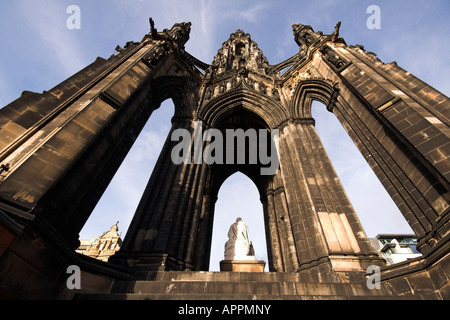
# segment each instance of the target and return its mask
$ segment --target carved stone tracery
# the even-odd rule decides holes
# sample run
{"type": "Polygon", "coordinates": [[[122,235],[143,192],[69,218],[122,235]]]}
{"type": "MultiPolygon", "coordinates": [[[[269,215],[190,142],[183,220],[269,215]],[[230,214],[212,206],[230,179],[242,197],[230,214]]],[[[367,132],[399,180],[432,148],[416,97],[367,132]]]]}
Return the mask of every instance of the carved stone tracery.
{"type": "Polygon", "coordinates": [[[211,100],[217,94],[222,94],[229,90],[237,87],[241,82],[247,88],[258,92],[280,101],[280,90],[273,85],[275,79],[279,78],[278,72],[272,68],[261,50],[248,34],[241,30],[237,30],[236,32],[231,34],[228,41],[224,42],[211,64],[210,69],[207,75],[209,83],[206,85],[205,94],[205,100],[211,100]],[[220,87],[218,91],[214,90],[215,87],[220,87]]]}
{"type": "Polygon", "coordinates": [[[341,58],[336,53],[331,47],[327,45],[324,45],[319,49],[322,54],[323,54],[327,61],[329,61],[335,68],[339,69],[345,66],[346,62],[341,58]]]}

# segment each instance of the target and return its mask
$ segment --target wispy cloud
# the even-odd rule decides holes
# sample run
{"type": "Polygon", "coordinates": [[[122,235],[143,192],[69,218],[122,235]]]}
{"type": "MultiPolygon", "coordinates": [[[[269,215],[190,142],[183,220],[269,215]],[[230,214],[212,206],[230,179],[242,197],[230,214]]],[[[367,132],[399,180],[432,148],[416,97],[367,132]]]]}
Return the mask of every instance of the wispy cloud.
{"type": "Polygon", "coordinates": [[[165,141],[166,135],[160,132],[154,131],[146,131],[141,133],[141,135],[135,144],[130,160],[135,163],[140,163],[144,161],[155,161],[159,154],[165,141]]]}
{"type": "Polygon", "coordinates": [[[361,223],[366,232],[369,237],[374,237],[380,233],[412,233],[411,229],[395,204],[353,142],[343,128],[334,115],[325,110],[325,106],[316,102],[313,105],[313,115],[316,121],[316,128],[328,155],[337,173],[361,223]]]}
{"type": "Polygon", "coordinates": [[[36,36],[36,42],[39,42],[49,49],[47,59],[52,60],[56,63],[55,68],[64,70],[64,72],[70,75],[82,68],[89,62],[83,54],[84,50],[79,44],[77,38],[74,36],[76,31],[71,31],[67,28],[66,21],[68,16],[66,11],[68,7],[59,2],[53,1],[46,1],[44,6],[37,2],[30,6],[30,1],[20,1],[21,13],[25,16],[29,26],[25,27],[36,36]]]}
{"type": "Polygon", "coordinates": [[[248,8],[244,10],[238,10],[237,12],[237,16],[239,19],[243,19],[249,22],[255,23],[256,22],[260,19],[261,13],[268,7],[267,4],[264,4],[260,3],[256,5],[248,8]]]}
{"type": "MultiPolygon", "coordinates": [[[[172,102],[168,100],[164,102],[154,116],[153,115],[145,126],[118,170],[94,211],[89,221],[89,225],[97,225],[97,231],[101,228],[109,228],[107,225],[113,220],[122,222],[120,224],[120,229],[126,231],[130,223],[144,191],[165,141],[170,128],[168,124],[173,113],[171,107],[172,102]],[[105,220],[106,215],[109,220],[105,220]]],[[[88,234],[92,229],[83,230],[84,234],[88,234]]],[[[94,236],[92,233],[89,237],[94,236]]]]}

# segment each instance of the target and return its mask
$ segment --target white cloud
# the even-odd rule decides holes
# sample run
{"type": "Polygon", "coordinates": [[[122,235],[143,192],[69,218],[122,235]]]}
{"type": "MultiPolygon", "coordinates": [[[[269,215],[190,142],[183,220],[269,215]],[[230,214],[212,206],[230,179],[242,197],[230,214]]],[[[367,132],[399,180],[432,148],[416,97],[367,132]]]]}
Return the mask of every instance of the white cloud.
{"type": "Polygon", "coordinates": [[[109,228],[107,225],[114,221],[120,221],[120,229],[126,231],[131,221],[146,185],[149,179],[157,158],[161,150],[163,142],[158,141],[166,138],[159,133],[150,131],[148,132],[142,132],[140,136],[112,180],[93,212],[83,232],[83,236],[90,237],[96,236],[100,233],[106,231],[101,229],[109,228]]]}
{"type": "Polygon", "coordinates": [[[264,4],[260,3],[258,3],[258,4],[245,10],[237,10],[237,16],[239,19],[243,19],[249,22],[255,23],[256,22],[260,19],[260,16],[263,10],[265,10],[268,6],[264,4]]]}
{"type": "Polygon", "coordinates": [[[52,1],[46,1],[44,6],[36,1],[31,5],[29,1],[20,1],[21,12],[26,18],[29,24],[28,30],[37,36],[36,42],[40,42],[42,47],[47,47],[48,56],[45,59],[52,60],[56,60],[56,69],[62,69],[66,74],[70,75],[84,67],[88,62],[84,57],[83,51],[77,40],[76,35],[77,30],[68,30],[66,21],[69,16],[66,11],[67,7],[58,2],[52,1]]]}
{"type": "Polygon", "coordinates": [[[142,137],[136,141],[134,149],[132,154],[130,154],[130,161],[137,163],[144,161],[155,161],[157,158],[166,138],[166,134],[163,134],[159,132],[151,131],[146,131],[141,133],[142,137]]]}

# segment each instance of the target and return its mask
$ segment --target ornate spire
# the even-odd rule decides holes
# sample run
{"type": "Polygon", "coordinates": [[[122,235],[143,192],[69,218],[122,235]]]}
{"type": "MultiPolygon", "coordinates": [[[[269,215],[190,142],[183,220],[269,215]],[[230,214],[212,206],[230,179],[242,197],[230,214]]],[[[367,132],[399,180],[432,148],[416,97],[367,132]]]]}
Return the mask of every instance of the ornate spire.
{"type": "Polygon", "coordinates": [[[318,39],[322,34],[321,32],[314,32],[314,31],[311,26],[307,25],[299,24],[292,24],[294,36],[296,42],[299,46],[301,50],[303,46],[304,46],[308,47],[318,39]]]}
{"type": "Polygon", "coordinates": [[[252,41],[250,35],[239,29],[237,31],[231,34],[229,39],[225,42],[223,44],[216,55],[212,64],[213,68],[215,68],[217,73],[221,73],[230,70],[242,70],[244,69],[259,73],[266,74],[269,66],[268,61],[256,43],[252,41]]]}
{"type": "Polygon", "coordinates": [[[239,29],[231,34],[228,40],[223,43],[206,74],[208,82],[204,92],[204,101],[208,101],[235,88],[243,88],[255,91],[267,96],[277,101],[281,101],[281,94],[275,80],[279,78],[279,72],[271,66],[261,50],[256,43],[251,39],[250,35],[239,29]]]}

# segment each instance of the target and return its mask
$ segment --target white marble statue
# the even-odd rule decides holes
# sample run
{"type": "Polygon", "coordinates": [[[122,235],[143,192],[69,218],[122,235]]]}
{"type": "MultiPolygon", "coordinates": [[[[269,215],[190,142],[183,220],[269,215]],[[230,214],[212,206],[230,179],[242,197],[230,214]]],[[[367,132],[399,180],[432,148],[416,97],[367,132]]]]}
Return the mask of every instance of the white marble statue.
{"type": "Polygon", "coordinates": [[[228,232],[228,236],[229,238],[225,245],[225,260],[256,260],[254,251],[253,246],[249,238],[247,225],[242,221],[242,218],[237,218],[235,223],[232,224],[228,232]]]}

